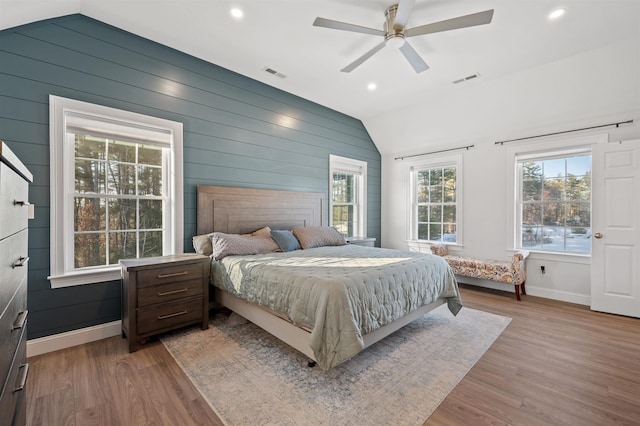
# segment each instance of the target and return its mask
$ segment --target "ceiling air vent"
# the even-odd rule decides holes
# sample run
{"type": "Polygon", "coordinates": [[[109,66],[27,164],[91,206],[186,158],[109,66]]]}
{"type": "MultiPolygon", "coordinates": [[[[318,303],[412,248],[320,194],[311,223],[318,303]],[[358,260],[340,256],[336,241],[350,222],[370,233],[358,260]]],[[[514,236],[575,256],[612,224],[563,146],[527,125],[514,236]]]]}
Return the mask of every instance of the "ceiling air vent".
{"type": "Polygon", "coordinates": [[[285,78],[287,76],[271,68],[267,67],[263,69],[266,72],[277,77],[281,78],[285,78]]]}
{"type": "Polygon", "coordinates": [[[470,80],[480,77],[480,75],[479,73],[475,73],[466,77],[456,80],[453,81],[453,84],[457,84],[470,80]]]}

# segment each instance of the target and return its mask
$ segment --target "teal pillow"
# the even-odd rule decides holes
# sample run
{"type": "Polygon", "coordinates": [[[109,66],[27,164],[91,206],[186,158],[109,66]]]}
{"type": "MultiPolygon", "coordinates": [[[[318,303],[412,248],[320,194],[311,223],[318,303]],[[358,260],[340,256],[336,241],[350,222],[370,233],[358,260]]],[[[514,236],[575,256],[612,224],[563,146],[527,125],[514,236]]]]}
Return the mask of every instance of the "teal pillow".
{"type": "Polygon", "coordinates": [[[271,236],[279,246],[283,252],[287,252],[296,250],[301,249],[300,243],[294,235],[290,231],[286,230],[271,230],[271,236]]]}

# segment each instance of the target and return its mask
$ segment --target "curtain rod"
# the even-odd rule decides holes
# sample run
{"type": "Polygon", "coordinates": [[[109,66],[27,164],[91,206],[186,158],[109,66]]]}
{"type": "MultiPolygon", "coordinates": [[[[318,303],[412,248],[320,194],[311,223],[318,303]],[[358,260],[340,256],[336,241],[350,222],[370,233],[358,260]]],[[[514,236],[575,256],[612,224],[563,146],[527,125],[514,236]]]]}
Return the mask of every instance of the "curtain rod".
{"type": "Polygon", "coordinates": [[[622,124],[631,124],[635,121],[632,119],[626,121],[606,124],[570,130],[568,130],[551,133],[539,135],[520,138],[502,141],[495,142],[495,145],[502,145],[506,143],[514,142],[519,141],[536,138],[550,136],[567,133],[585,130],[589,130],[599,128],[613,126],[619,127],[622,124]]]}
{"type": "Polygon", "coordinates": [[[425,153],[411,155],[398,157],[393,158],[396,160],[401,159],[399,160],[403,160],[406,158],[428,155],[433,154],[446,152],[464,149],[469,150],[470,148],[474,148],[474,145],[471,145],[467,146],[447,149],[436,151],[425,153]]]}

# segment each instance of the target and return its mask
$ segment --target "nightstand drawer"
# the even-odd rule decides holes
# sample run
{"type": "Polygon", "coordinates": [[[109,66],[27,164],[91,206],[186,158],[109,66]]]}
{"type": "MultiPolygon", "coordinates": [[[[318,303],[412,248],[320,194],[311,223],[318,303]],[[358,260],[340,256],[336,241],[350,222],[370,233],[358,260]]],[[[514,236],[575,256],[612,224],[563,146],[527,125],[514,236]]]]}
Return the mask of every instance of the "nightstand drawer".
{"type": "Polygon", "coordinates": [[[203,316],[203,299],[200,297],[177,302],[150,306],[150,307],[138,309],[137,326],[139,335],[150,333],[156,333],[166,329],[170,329],[181,324],[190,324],[194,322],[198,322],[203,316]]]}
{"type": "Polygon", "coordinates": [[[160,267],[152,269],[139,271],[137,283],[138,287],[146,287],[197,279],[202,279],[203,275],[203,268],[202,263],[192,264],[160,267]]]}
{"type": "Polygon", "coordinates": [[[139,288],[138,291],[138,306],[141,307],[152,304],[165,302],[183,298],[198,296],[203,296],[202,278],[198,278],[187,281],[181,281],[168,284],[139,288]]]}

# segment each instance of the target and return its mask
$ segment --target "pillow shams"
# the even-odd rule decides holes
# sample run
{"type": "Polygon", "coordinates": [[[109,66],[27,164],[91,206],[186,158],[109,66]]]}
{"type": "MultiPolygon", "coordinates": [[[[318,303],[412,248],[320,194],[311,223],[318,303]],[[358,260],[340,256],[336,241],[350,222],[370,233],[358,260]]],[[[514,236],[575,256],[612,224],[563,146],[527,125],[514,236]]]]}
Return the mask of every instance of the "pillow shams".
{"type": "Polygon", "coordinates": [[[211,234],[212,249],[215,260],[219,260],[228,255],[244,255],[261,254],[275,252],[279,250],[278,244],[269,236],[257,236],[233,234],[228,234],[215,232],[211,234]]]}
{"type": "MultiPolygon", "coordinates": [[[[196,253],[208,256],[212,255],[213,251],[211,237],[212,233],[209,234],[197,235],[192,238],[193,244],[194,249],[196,253]]],[[[270,237],[270,227],[264,227],[255,231],[250,234],[241,234],[248,236],[253,236],[270,237]]]]}
{"type": "Polygon", "coordinates": [[[346,243],[344,236],[337,231],[334,227],[328,226],[311,226],[307,227],[293,227],[292,232],[299,241],[303,249],[307,249],[325,246],[338,246],[345,245],[346,243]]]}
{"type": "Polygon", "coordinates": [[[196,253],[208,256],[212,255],[212,244],[210,234],[200,235],[194,236],[192,240],[194,249],[196,253]]]}
{"type": "Polygon", "coordinates": [[[286,230],[271,230],[271,236],[275,241],[283,252],[287,252],[297,250],[301,248],[299,241],[296,238],[290,231],[286,230]]]}

